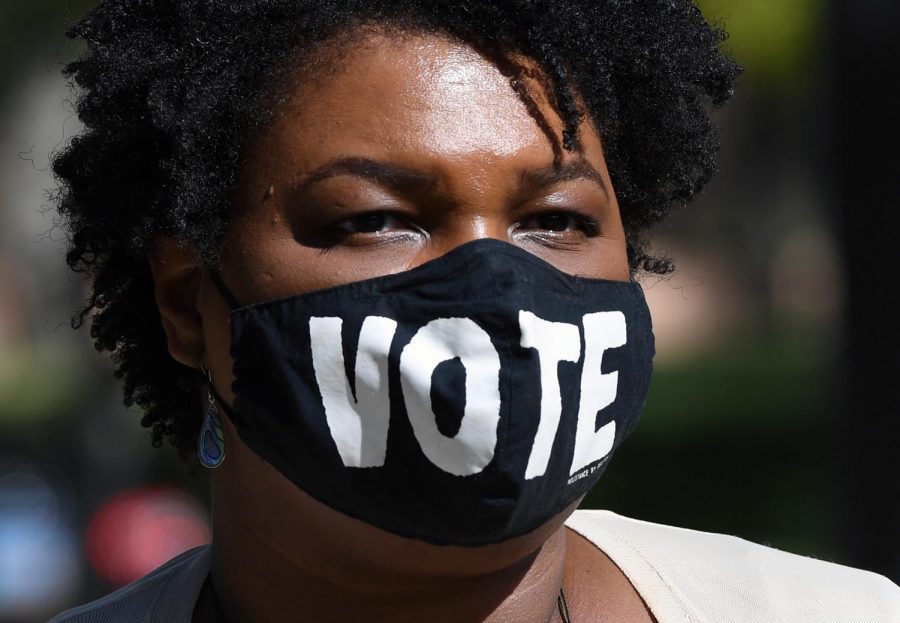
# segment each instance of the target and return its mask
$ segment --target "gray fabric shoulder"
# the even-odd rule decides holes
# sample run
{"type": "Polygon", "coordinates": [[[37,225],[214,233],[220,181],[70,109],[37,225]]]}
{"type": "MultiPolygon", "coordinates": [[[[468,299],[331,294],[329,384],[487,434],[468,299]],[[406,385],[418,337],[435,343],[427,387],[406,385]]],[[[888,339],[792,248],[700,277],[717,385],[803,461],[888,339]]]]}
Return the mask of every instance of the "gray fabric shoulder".
{"type": "Polygon", "coordinates": [[[153,623],[157,621],[169,623],[190,623],[190,616],[200,590],[209,572],[209,546],[202,546],[183,553],[142,578],[95,601],[66,611],[53,618],[49,623],[153,623]]]}
{"type": "Polygon", "coordinates": [[[696,531],[625,518],[607,511],[579,511],[566,523],[569,527],[591,541],[621,568],[661,623],[769,623],[900,623],[900,586],[877,574],[807,557],[787,553],[731,536],[696,531]]]}

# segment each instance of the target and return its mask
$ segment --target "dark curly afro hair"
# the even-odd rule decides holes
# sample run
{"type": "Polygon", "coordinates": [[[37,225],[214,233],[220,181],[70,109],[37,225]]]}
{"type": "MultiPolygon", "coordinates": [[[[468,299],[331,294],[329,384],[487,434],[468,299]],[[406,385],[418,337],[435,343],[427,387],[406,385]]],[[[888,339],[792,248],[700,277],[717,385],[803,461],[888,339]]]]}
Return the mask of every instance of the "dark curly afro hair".
{"type": "Polygon", "coordinates": [[[503,59],[522,54],[537,61],[548,77],[555,104],[566,125],[564,148],[577,149],[580,112],[575,91],[603,137],[606,158],[622,211],[632,272],[670,273],[672,263],[648,254],[640,240],[645,229],[688,201],[709,179],[715,167],[717,137],[708,112],[729,98],[739,69],[720,49],[725,33],[709,25],[691,0],[172,0],[104,0],[67,34],[86,41],[88,53],[65,69],[77,88],[77,111],[86,128],[53,162],[60,185],[58,208],[69,236],[68,264],[92,278],[93,292],[77,321],[89,317],[97,350],[111,352],[128,403],[144,409],[143,426],[152,427],[154,446],[167,437],[185,454],[194,447],[201,420],[198,401],[200,374],[170,358],[155,302],[147,255],[154,240],[165,234],[191,244],[212,267],[229,217],[229,198],[244,139],[266,121],[288,72],[326,40],[369,24],[444,34],[503,59]]]}

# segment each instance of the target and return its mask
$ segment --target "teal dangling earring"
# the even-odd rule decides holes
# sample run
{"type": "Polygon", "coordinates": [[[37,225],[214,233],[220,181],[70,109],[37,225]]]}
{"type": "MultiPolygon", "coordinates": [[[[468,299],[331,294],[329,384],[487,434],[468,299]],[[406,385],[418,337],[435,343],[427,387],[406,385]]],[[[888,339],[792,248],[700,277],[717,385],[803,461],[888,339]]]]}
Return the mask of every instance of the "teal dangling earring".
{"type": "MultiPolygon", "coordinates": [[[[207,389],[209,404],[200,432],[198,440],[198,454],[201,464],[208,469],[215,469],[224,462],[225,452],[223,430],[214,396],[211,391],[207,389]]],[[[212,382],[210,373],[201,366],[201,370],[205,375],[210,386],[212,382]]]]}

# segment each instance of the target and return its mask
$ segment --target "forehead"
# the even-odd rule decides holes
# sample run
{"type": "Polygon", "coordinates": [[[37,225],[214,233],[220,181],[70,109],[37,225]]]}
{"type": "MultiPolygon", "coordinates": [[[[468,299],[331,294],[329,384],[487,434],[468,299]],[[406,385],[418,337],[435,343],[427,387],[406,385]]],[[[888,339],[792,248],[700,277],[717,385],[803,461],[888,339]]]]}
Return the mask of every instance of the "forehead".
{"type": "MultiPolygon", "coordinates": [[[[356,153],[400,162],[412,160],[417,167],[440,168],[442,163],[470,158],[497,159],[513,156],[523,159],[521,166],[546,166],[552,160],[563,126],[540,83],[527,59],[509,63],[527,70],[517,77],[529,95],[523,98],[511,84],[512,77],[471,47],[442,35],[376,32],[367,32],[354,38],[346,37],[327,45],[299,70],[277,109],[274,121],[255,138],[259,148],[255,150],[257,157],[276,156],[282,166],[290,166],[298,177],[330,159],[356,153]]],[[[599,140],[591,128],[582,131],[586,152],[599,150],[599,140]]]]}

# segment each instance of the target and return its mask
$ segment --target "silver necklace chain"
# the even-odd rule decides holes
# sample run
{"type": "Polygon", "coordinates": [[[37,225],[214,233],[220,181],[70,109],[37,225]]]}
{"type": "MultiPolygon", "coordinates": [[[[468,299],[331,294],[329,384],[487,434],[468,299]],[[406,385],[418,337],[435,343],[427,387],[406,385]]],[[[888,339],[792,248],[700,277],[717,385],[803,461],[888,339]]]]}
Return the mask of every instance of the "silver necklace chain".
{"type": "Polygon", "coordinates": [[[572,623],[572,620],[569,611],[567,600],[563,589],[561,586],[557,600],[557,604],[561,619],[563,623],[572,623]]]}

